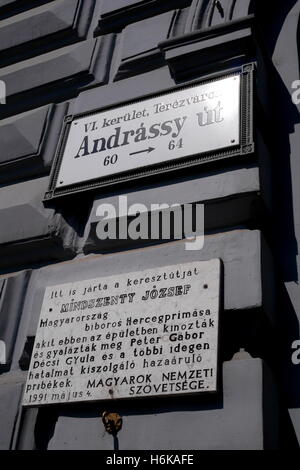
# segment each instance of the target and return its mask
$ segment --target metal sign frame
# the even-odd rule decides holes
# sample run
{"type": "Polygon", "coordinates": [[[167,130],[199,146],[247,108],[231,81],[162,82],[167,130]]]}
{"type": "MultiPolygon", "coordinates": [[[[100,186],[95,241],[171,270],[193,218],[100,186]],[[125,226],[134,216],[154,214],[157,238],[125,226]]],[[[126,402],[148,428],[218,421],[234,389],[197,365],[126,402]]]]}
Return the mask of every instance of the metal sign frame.
{"type": "Polygon", "coordinates": [[[117,184],[167,172],[228,158],[248,155],[254,152],[253,125],[253,106],[254,72],[255,66],[253,62],[238,68],[228,71],[228,73],[219,73],[210,78],[194,81],[184,85],[173,87],[156,94],[145,95],[135,100],[120,102],[111,106],[95,109],[88,112],[66,116],[64,122],[50,176],[50,181],[48,189],[44,197],[44,202],[57,198],[86,191],[89,191],[104,187],[108,187],[117,184]],[[96,114],[117,109],[121,107],[140,103],[148,99],[155,98],[179,91],[215,82],[221,79],[237,76],[235,75],[240,75],[240,140],[238,145],[227,147],[217,150],[189,155],[179,158],[170,159],[158,164],[150,164],[114,175],[99,177],[67,186],[61,187],[58,186],[58,178],[64,155],[72,122],[77,119],[92,116],[96,114]]]}

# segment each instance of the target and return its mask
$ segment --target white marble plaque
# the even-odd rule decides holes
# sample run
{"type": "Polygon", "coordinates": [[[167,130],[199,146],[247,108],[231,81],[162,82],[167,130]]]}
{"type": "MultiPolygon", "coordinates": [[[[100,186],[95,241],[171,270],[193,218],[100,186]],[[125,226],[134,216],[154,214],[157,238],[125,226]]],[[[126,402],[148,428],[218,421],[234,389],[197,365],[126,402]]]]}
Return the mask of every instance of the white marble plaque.
{"type": "Polygon", "coordinates": [[[23,400],[25,407],[55,403],[156,396],[205,392],[213,392],[217,390],[218,325],[220,295],[220,260],[214,260],[181,264],[48,287],[45,293],[23,400]]]}
{"type": "Polygon", "coordinates": [[[56,187],[61,188],[119,174],[186,157],[238,146],[240,142],[240,102],[241,78],[238,74],[229,77],[215,80],[211,82],[195,85],[131,104],[85,116],[74,117],[70,125],[62,153],[62,159],[58,173],[56,187]]]}

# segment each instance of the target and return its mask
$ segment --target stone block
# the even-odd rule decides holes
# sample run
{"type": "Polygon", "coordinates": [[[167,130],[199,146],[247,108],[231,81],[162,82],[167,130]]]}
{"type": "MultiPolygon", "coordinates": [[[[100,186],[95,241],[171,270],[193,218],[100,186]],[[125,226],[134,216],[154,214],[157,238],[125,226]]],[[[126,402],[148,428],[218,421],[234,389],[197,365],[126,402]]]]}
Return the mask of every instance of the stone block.
{"type": "Polygon", "coordinates": [[[0,7],[1,19],[4,19],[8,17],[11,17],[20,13],[26,10],[30,10],[40,6],[43,4],[51,3],[56,0],[32,0],[29,2],[25,2],[22,0],[0,0],[0,7]]]}
{"type": "MultiPolygon", "coordinates": [[[[198,203],[204,205],[204,228],[206,233],[222,228],[244,224],[250,224],[254,214],[253,207],[260,202],[257,195],[260,189],[259,172],[258,166],[251,165],[243,167],[233,167],[229,169],[198,173],[191,178],[181,178],[172,183],[162,183],[158,186],[154,184],[145,189],[132,190],[127,196],[127,208],[137,203],[146,206],[147,211],[144,215],[147,224],[153,210],[152,205],[168,204],[171,208],[173,204],[185,205],[190,204],[194,205],[198,203]]],[[[115,224],[119,223],[120,198],[125,194],[117,193],[110,197],[96,197],[94,202],[86,230],[85,252],[109,250],[115,250],[117,246],[126,246],[151,243],[156,240],[138,240],[134,242],[127,240],[100,240],[96,233],[96,227],[101,218],[97,214],[97,208],[102,204],[109,204],[113,206],[116,212],[115,224]]],[[[132,219],[127,219],[126,227],[132,219]]],[[[166,211],[169,213],[171,209],[166,211]]]]}
{"type": "Polygon", "coordinates": [[[194,78],[224,69],[224,64],[229,69],[251,60],[255,51],[256,43],[251,28],[251,19],[246,18],[236,23],[226,23],[223,27],[208,29],[204,29],[160,42],[159,47],[164,55],[165,59],[169,66],[172,74],[177,80],[181,80],[190,78],[194,78]]]}
{"type": "Polygon", "coordinates": [[[63,217],[52,209],[45,209],[42,203],[42,197],[46,189],[48,181],[47,177],[41,178],[12,185],[0,188],[0,215],[1,219],[0,240],[0,264],[2,268],[10,266],[19,266],[27,262],[33,263],[51,259],[65,259],[73,256],[74,250],[74,246],[75,232],[66,222],[63,217]]]}
{"type": "Polygon", "coordinates": [[[0,342],[1,346],[0,365],[0,371],[7,370],[9,369],[12,361],[16,338],[18,332],[20,319],[21,317],[24,297],[29,276],[27,272],[23,272],[17,275],[5,278],[6,277],[0,278],[0,342]]]}
{"type": "Polygon", "coordinates": [[[89,90],[81,92],[77,98],[70,103],[69,114],[75,114],[89,112],[98,108],[107,107],[117,105],[121,102],[133,100],[144,96],[148,94],[154,94],[169,88],[175,85],[175,83],[172,79],[168,67],[163,68],[122,80],[89,90]]]}
{"type": "Polygon", "coordinates": [[[206,2],[202,0],[193,0],[189,12],[189,19],[186,26],[186,32],[189,32],[212,27],[227,23],[231,21],[242,19],[249,15],[250,12],[251,0],[242,0],[238,1],[234,0],[220,0],[217,2],[206,2]]]}
{"type": "Polygon", "coordinates": [[[20,410],[21,399],[23,391],[24,380],[24,374],[16,377],[5,377],[10,374],[6,374],[0,377],[0,414],[1,418],[0,437],[0,450],[10,450],[12,449],[15,426],[20,410]]]}
{"type": "Polygon", "coordinates": [[[125,77],[146,71],[164,65],[163,56],[161,52],[158,48],[158,42],[168,38],[174,20],[176,15],[176,11],[172,11],[135,23],[128,26],[123,30],[121,42],[122,46],[121,61],[115,80],[121,79],[125,77]]]}
{"type": "Polygon", "coordinates": [[[0,126],[0,139],[2,143],[2,149],[0,159],[0,183],[21,179],[19,178],[30,177],[47,172],[51,165],[55,152],[64,116],[67,112],[67,104],[63,103],[58,105],[49,105],[9,118],[2,120],[0,126]]]}
{"type": "Polygon", "coordinates": [[[191,0],[166,0],[162,2],[161,0],[119,0],[112,2],[108,0],[104,0],[102,7],[98,26],[95,31],[95,35],[99,35],[114,31],[120,31],[128,24],[143,20],[143,19],[156,16],[167,11],[185,7],[191,5],[191,0]]]}
{"type": "Polygon", "coordinates": [[[6,83],[7,105],[0,108],[0,117],[2,118],[40,106],[58,99],[62,100],[72,96],[79,90],[89,86],[94,86],[102,84],[107,80],[112,50],[113,37],[109,35],[104,37],[85,41],[81,43],[65,47],[3,68],[0,74],[0,79],[6,83]]]}
{"type": "Polygon", "coordinates": [[[94,4],[94,0],[88,0],[83,2],[82,0],[59,0],[25,12],[2,21],[0,25],[0,60],[6,63],[21,59],[18,57],[36,55],[37,50],[40,54],[42,50],[53,49],[57,44],[59,37],[62,44],[79,40],[85,37],[87,33],[89,25],[89,21],[94,4]]]}
{"type": "Polygon", "coordinates": [[[172,22],[175,15],[175,11],[172,11],[156,16],[128,26],[123,30],[123,48],[122,59],[124,60],[132,58],[138,55],[143,54],[157,48],[158,42],[168,37],[172,22]]]}

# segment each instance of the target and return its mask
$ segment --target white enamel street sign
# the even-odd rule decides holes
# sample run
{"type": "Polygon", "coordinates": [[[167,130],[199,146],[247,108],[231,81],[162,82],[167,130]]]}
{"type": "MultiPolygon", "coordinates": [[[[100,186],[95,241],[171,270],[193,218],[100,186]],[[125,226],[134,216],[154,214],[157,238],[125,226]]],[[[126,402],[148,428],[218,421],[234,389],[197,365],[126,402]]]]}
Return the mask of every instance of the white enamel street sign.
{"type": "Polygon", "coordinates": [[[232,148],[240,145],[240,100],[241,76],[237,74],[228,77],[174,91],[148,99],[109,110],[97,112],[89,116],[75,117],[70,124],[56,181],[56,188],[63,188],[74,185],[112,176],[187,157],[228,148],[232,148]]]}
{"type": "Polygon", "coordinates": [[[23,406],[32,406],[57,403],[171,395],[210,392],[215,392],[217,387],[218,326],[220,295],[220,260],[214,259],[209,261],[187,263],[48,287],[45,293],[23,399],[23,406]]]}

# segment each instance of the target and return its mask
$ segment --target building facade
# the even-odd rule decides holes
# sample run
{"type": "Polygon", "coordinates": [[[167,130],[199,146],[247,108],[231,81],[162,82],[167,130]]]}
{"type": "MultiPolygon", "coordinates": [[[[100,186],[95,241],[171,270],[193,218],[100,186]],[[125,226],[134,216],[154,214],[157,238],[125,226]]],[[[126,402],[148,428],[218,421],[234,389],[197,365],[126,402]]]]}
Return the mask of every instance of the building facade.
{"type": "MultiPolygon", "coordinates": [[[[45,0],[37,1],[0,0],[0,330],[0,448],[24,450],[205,449],[265,449],[298,448],[300,440],[300,304],[298,243],[300,238],[299,156],[300,140],[299,115],[299,24],[300,2],[296,0],[265,2],[254,0],[45,0]],[[29,371],[41,373],[43,366],[30,364],[41,313],[45,291],[53,286],[78,285],[91,279],[103,279],[118,279],[130,273],[145,272],[158,273],[166,267],[197,263],[205,269],[208,261],[220,259],[219,312],[218,337],[218,386],[214,393],[173,393],[146,395],[111,399],[39,401],[39,393],[30,406],[24,406],[23,396],[29,371]],[[124,172],[125,176],[100,179],[96,184],[68,185],[66,192],[59,189],[58,173],[68,135],[61,133],[69,124],[105,111],[120,118],[105,122],[116,131],[132,105],[156,98],[157,125],[170,124],[170,113],[179,110],[162,108],[172,92],[177,98],[178,109],[180,92],[229,78],[241,79],[241,100],[238,105],[239,147],[232,137],[228,145],[216,144],[222,151],[212,154],[198,150],[180,154],[179,163],[163,164],[164,150],[157,154],[159,161],[153,171],[124,172]],[[185,237],[102,239],[98,234],[99,204],[109,204],[116,209],[125,195],[128,206],[135,204],[200,205],[204,210],[204,245],[198,250],[187,250],[185,237]],[[122,418],[122,427],[111,433],[103,421],[110,412],[122,418]]],[[[80,156],[83,163],[77,179],[90,167],[93,153],[84,137],[64,175],[71,176],[80,156]]],[[[205,123],[222,121],[217,108],[206,108],[205,123]]],[[[177,132],[169,144],[169,151],[180,145],[179,132],[185,121],[177,121],[177,132]]],[[[127,114],[142,129],[147,126],[147,111],[138,117],[127,114]]],[[[117,147],[106,140],[107,149],[114,149],[109,161],[113,167],[117,147]]],[[[132,154],[140,154],[145,149],[130,144],[132,154]]],[[[184,300],[176,302],[177,311],[185,308],[184,300]]],[[[190,131],[189,138],[197,146],[197,136],[190,131]]],[[[77,329],[69,329],[69,339],[76,337],[77,329]]],[[[143,168],[151,156],[141,155],[143,168]]],[[[99,136],[94,148],[105,143],[99,136]]],[[[120,224],[120,216],[116,212],[114,223],[120,224]]],[[[154,376],[160,366],[156,363],[152,371],[154,376]]],[[[101,380],[101,370],[94,376],[101,380]]],[[[93,126],[93,118],[86,125],[93,126]]],[[[182,368],[176,365],[174,373],[182,368]]]]}

